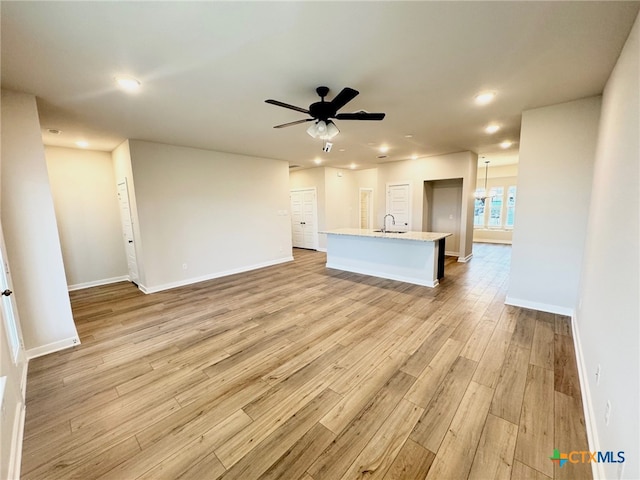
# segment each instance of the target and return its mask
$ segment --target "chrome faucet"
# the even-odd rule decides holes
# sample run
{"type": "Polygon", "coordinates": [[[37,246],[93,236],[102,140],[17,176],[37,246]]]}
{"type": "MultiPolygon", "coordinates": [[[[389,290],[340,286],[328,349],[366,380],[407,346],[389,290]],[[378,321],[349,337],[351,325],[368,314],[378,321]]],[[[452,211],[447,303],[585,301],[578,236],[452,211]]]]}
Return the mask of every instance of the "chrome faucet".
{"type": "Polygon", "coordinates": [[[386,214],[383,218],[383,224],[382,229],[381,227],[382,232],[386,232],[386,217],[390,216],[392,219],[392,225],[395,225],[395,220],[394,216],[390,214],[386,214]]]}

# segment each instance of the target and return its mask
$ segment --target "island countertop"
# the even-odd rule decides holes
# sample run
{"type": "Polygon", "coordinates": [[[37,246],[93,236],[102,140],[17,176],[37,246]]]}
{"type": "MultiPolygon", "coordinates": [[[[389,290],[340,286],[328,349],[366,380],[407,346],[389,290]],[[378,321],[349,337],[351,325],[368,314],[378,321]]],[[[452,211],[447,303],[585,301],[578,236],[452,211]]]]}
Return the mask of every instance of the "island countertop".
{"type": "Polygon", "coordinates": [[[343,228],[338,229],[328,230],[319,233],[337,235],[358,236],[363,237],[384,238],[388,238],[404,240],[409,240],[427,242],[434,242],[452,235],[452,233],[430,232],[412,231],[408,231],[401,233],[393,233],[377,231],[373,229],[343,228]]]}

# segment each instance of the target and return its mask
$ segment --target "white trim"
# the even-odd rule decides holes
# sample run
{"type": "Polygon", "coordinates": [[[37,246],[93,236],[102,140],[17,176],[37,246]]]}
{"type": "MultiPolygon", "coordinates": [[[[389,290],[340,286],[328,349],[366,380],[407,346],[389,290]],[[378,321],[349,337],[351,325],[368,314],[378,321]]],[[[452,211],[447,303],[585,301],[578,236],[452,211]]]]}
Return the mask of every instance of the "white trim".
{"type": "MultiPolygon", "coordinates": [[[[571,320],[572,334],[579,378],[585,423],[586,430],[590,451],[600,451],[596,420],[591,399],[587,370],[584,358],[577,326],[577,320],[575,315],[571,315],[571,320]]],[[[603,465],[598,462],[591,462],[592,474],[594,479],[606,479],[603,469],[603,465]]]]}
{"type": "Polygon", "coordinates": [[[146,294],[156,293],[162,291],[193,284],[218,278],[239,273],[250,271],[275,265],[288,262],[294,260],[293,256],[289,256],[273,260],[256,264],[214,273],[202,276],[178,281],[151,287],[147,287],[142,285],[138,285],[139,289],[146,294]]]}
{"type": "Polygon", "coordinates": [[[45,345],[27,350],[25,353],[27,358],[29,360],[65,349],[79,345],[81,344],[79,337],[74,337],[61,340],[45,345]]]}
{"type": "Polygon", "coordinates": [[[327,252],[327,248],[326,247],[324,248],[319,247],[318,249],[317,247],[317,251],[323,252],[325,253],[327,252]]]}
{"type": "Polygon", "coordinates": [[[422,278],[411,277],[392,274],[364,268],[356,267],[352,265],[345,265],[337,263],[331,263],[327,262],[326,265],[327,268],[335,269],[382,278],[404,282],[428,287],[433,288],[439,285],[438,279],[430,282],[422,278]]]}
{"type": "Polygon", "coordinates": [[[16,406],[21,410],[15,418],[14,429],[15,435],[12,439],[11,443],[8,470],[8,479],[20,479],[20,473],[22,453],[22,448],[24,432],[25,416],[25,403],[21,403],[16,406]]]}
{"type": "Polygon", "coordinates": [[[120,282],[125,281],[130,281],[130,277],[127,275],[115,277],[76,284],[68,285],[68,291],[73,291],[98,286],[106,285],[120,282]]]}
{"type": "Polygon", "coordinates": [[[563,315],[571,317],[574,315],[574,309],[555,305],[536,302],[531,301],[522,299],[514,298],[507,295],[505,302],[506,305],[508,305],[541,311],[551,313],[563,315]]]}
{"type": "Polygon", "coordinates": [[[456,252],[446,251],[445,249],[445,256],[458,256],[459,258],[460,252],[456,252]]]}
{"type": "Polygon", "coordinates": [[[470,254],[463,258],[464,257],[459,257],[458,260],[459,263],[466,263],[472,259],[473,255],[473,253],[470,254]]]}

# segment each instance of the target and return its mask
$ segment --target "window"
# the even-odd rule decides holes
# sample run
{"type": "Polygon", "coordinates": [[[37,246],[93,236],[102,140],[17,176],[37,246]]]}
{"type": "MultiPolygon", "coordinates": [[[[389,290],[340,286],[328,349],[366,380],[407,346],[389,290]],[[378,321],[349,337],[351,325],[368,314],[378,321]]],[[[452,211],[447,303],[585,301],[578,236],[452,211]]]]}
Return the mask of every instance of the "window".
{"type": "MultiPolygon", "coordinates": [[[[484,225],[485,207],[485,203],[477,198],[475,198],[474,203],[474,227],[483,227],[484,225]]],[[[476,193],[476,197],[484,195],[484,189],[477,189],[475,193],[476,193]]]]}
{"type": "Polygon", "coordinates": [[[489,216],[488,227],[502,227],[502,211],[504,192],[504,187],[493,187],[492,190],[492,195],[490,199],[489,212],[489,216]]]}
{"type": "MultiPolygon", "coordinates": [[[[483,202],[476,198],[474,201],[474,228],[496,228],[513,229],[514,225],[516,198],[516,186],[508,186],[505,199],[505,187],[501,186],[497,187],[492,187],[489,192],[490,196],[483,202]]],[[[478,188],[475,193],[476,197],[484,195],[485,191],[483,188],[478,188]]]]}
{"type": "Polygon", "coordinates": [[[514,224],[515,209],[516,199],[516,186],[509,186],[508,189],[506,207],[506,215],[505,228],[513,228],[514,224]]]}

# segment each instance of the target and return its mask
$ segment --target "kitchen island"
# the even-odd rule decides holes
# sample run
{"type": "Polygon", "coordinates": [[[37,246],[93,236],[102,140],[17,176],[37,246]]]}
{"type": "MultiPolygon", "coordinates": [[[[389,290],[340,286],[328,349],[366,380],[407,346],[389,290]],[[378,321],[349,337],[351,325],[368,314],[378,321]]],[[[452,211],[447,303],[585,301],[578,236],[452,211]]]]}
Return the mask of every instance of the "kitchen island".
{"type": "Polygon", "coordinates": [[[321,232],[327,234],[327,268],[331,268],[405,282],[435,288],[444,274],[444,239],[452,233],[410,231],[406,232],[383,232],[379,230],[344,228],[321,232]]]}

